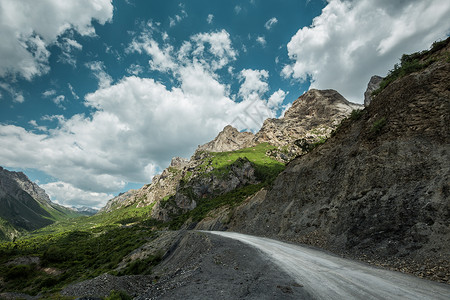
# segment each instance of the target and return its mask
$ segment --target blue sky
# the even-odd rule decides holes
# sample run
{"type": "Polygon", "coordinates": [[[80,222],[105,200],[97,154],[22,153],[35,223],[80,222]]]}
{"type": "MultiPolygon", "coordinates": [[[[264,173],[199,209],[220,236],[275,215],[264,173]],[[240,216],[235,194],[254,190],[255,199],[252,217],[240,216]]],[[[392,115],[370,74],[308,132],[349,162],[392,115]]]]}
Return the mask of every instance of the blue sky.
{"type": "Polygon", "coordinates": [[[189,157],[198,145],[209,141],[228,123],[242,130],[257,131],[265,118],[281,116],[291,103],[309,88],[336,89],[350,101],[362,103],[364,90],[372,74],[385,75],[402,54],[425,49],[434,41],[447,38],[450,28],[450,3],[444,0],[389,1],[293,0],[192,1],[86,0],[49,1],[0,0],[0,165],[11,170],[22,170],[45,189],[54,201],[66,205],[101,207],[111,197],[121,191],[142,186],[168,165],[172,156],[189,157]]]}

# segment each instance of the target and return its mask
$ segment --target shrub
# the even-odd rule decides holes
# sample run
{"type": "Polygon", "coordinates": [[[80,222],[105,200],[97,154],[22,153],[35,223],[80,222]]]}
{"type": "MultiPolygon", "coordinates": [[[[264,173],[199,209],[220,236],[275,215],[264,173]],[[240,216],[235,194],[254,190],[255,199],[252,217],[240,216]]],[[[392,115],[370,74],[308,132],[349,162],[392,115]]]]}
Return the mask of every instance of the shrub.
{"type": "Polygon", "coordinates": [[[30,277],[35,269],[32,266],[28,265],[17,265],[10,267],[5,273],[5,279],[10,280],[20,279],[24,279],[30,277]]]}
{"type": "Polygon", "coordinates": [[[357,110],[352,110],[352,111],[350,115],[350,119],[352,120],[356,120],[360,119],[363,113],[362,110],[356,109],[357,110]]]}
{"type": "Polygon", "coordinates": [[[372,128],[372,133],[376,135],[380,133],[387,123],[386,119],[383,117],[373,123],[372,128]]]}

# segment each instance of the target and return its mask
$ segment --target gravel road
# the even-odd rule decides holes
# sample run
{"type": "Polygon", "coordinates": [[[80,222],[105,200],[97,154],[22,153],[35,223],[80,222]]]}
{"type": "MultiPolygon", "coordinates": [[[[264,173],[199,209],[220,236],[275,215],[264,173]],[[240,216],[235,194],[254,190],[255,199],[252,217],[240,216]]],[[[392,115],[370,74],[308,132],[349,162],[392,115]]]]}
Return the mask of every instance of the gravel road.
{"type": "Polygon", "coordinates": [[[401,273],[386,270],[374,267],[358,262],[338,257],[318,250],[282,242],[266,238],[258,237],[232,232],[212,231],[208,233],[240,241],[259,250],[268,258],[293,278],[314,299],[446,299],[450,299],[450,285],[429,281],[401,273]]]}

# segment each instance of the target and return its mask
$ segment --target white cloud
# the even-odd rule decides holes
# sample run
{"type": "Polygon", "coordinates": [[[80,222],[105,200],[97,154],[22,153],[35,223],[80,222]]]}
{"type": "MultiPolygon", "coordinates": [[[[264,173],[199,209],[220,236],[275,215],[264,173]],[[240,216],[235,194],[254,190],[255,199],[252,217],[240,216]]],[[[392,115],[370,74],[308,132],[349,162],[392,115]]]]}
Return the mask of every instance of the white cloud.
{"type": "MultiPolygon", "coordinates": [[[[232,47],[229,35],[225,30],[194,35],[178,49],[172,49],[168,58],[174,65],[169,69],[174,81],[173,87],[169,87],[151,78],[125,77],[113,84],[101,84],[98,90],[85,96],[85,105],[92,109],[93,113],[89,115],[75,115],[67,119],[60,115],[46,116],[41,121],[58,121],[57,127],[38,134],[15,125],[0,125],[0,160],[6,166],[36,168],[58,179],[61,186],[52,183],[44,188],[52,190],[53,198],[63,202],[63,196],[76,201],[67,191],[80,190],[90,199],[87,192],[108,193],[116,192],[125,186],[126,182],[148,183],[156,172],[167,166],[173,156],[189,157],[198,145],[211,140],[228,123],[240,129],[258,130],[266,117],[275,117],[276,107],[284,92],[278,91],[267,100],[269,73],[264,70],[244,69],[240,73],[241,86],[237,95],[232,95],[228,83],[224,83],[215,72],[219,67],[229,68],[237,53],[232,47]]],[[[153,58],[154,54],[143,45],[133,49],[153,58]]],[[[88,67],[97,72],[105,71],[101,63],[95,62],[88,67]]],[[[158,49],[167,47],[158,45],[158,49]]]]}
{"type": "Polygon", "coordinates": [[[43,96],[47,98],[48,97],[50,97],[56,94],[56,90],[52,89],[48,90],[47,90],[41,94],[43,95],[43,96]]]}
{"type": "Polygon", "coordinates": [[[257,95],[261,95],[267,92],[269,89],[268,83],[265,81],[268,79],[269,75],[268,71],[264,70],[259,70],[245,69],[240,72],[239,77],[240,80],[243,81],[239,90],[239,95],[244,99],[248,98],[252,94],[256,93],[257,95]]]}
{"type": "MultiPolygon", "coordinates": [[[[47,73],[49,69],[48,61],[50,54],[47,49],[48,45],[55,43],[58,37],[70,28],[85,36],[94,35],[95,31],[90,22],[94,19],[103,24],[111,20],[113,12],[112,0],[64,0],[30,1],[0,0],[0,77],[10,74],[18,74],[30,81],[33,76],[37,76],[47,73]]],[[[72,46],[77,47],[74,43],[72,46]]]]}
{"type": "Polygon", "coordinates": [[[137,76],[142,73],[143,73],[144,70],[143,67],[137,64],[132,64],[126,69],[127,73],[133,75],[137,76]]]}
{"type": "Polygon", "coordinates": [[[56,42],[56,45],[60,48],[62,52],[59,56],[58,61],[69,64],[70,65],[74,67],[76,67],[76,60],[73,54],[74,51],[78,51],[82,50],[82,45],[77,42],[76,40],[68,38],[63,38],[61,42],[56,42]]]}
{"type": "Polygon", "coordinates": [[[338,90],[342,94],[350,101],[362,103],[363,99],[363,93],[371,76],[376,74],[384,76],[403,53],[423,50],[430,46],[433,41],[446,37],[450,32],[450,2],[445,0],[379,1],[362,0],[358,1],[352,1],[330,0],[320,16],[316,17],[310,27],[303,27],[293,36],[287,47],[289,56],[293,60],[292,64],[285,66],[282,73],[285,77],[305,80],[309,77],[313,80],[311,88],[326,89],[330,88],[338,90]]]}
{"type": "Polygon", "coordinates": [[[37,120],[31,120],[27,123],[29,124],[35,128],[36,129],[42,131],[47,131],[47,128],[44,126],[39,126],[37,122],[35,121],[37,120]]]}
{"type": "Polygon", "coordinates": [[[69,83],[68,82],[68,87],[74,99],[77,100],[79,99],[79,97],[74,90],[73,86],[69,83]]]}
{"type": "Polygon", "coordinates": [[[268,100],[268,107],[271,108],[277,108],[280,106],[287,95],[287,93],[280,89],[279,89],[270,96],[268,100]]]}
{"type": "Polygon", "coordinates": [[[232,61],[236,59],[237,53],[232,47],[229,33],[224,30],[219,31],[207,33],[202,33],[194,35],[191,39],[195,44],[195,48],[192,53],[195,57],[197,59],[207,64],[210,62],[209,65],[213,70],[219,69],[223,67],[232,61]],[[210,53],[213,57],[205,56],[210,53]]]}
{"type": "Polygon", "coordinates": [[[256,39],[256,41],[264,47],[267,43],[264,37],[265,36],[258,36],[256,39]]]}
{"type": "Polygon", "coordinates": [[[270,30],[274,25],[278,23],[278,19],[275,17],[274,17],[270,19],[264,24],[266,25],[264,25],[267,30],[270,30]]]}
{"type": "Polygon", "coordinates": [[[184,4],[180,3],[179,5],[180,11],[181,12],[173,17],[169,17],[169,25],[170,27],[174,27],[177,23],[180,23],[183,19],[187,17],[188,15],[185,10],[184,4]]]}
{"type": "Polygon", "coordinates": [[[208,14],[207,19],[206,19],[208,24],[211,24],[213,21],[214,15],[212,14],[208,14]]]}
{"type": "Polygon", "coordinates": [[[242,11],[242,7],[238,5],[236,5],[234,9],[236,14],[238,14],[242,11]]]}
{"type": "Polygon", "coordinates": [[[104,205],[106,201],[114,197],[112,194],[105,193],[91,192],[87,192],[81,189],[77,188],[70,184],[64,182],[58,181],[39,185],[45,190],[52,200],[61,205],[68,206],[86,206],[91,207],[100,208],[104,205]]]}
{"type": "Polygon", "coordinates": [[[7,83],[1,82],[0,83],[0,88],[4,89],[13,99],[14,102],[19,103],[23,103],[25,100],[22,92],[21,91],[17,91],[13,86],[7,83]]]}
{"type": "Polygon", "coordinates": [[[65,109],[65,108],[62,104],[65,100],[65,96],[63,95],[59,95],[55,97],[52,100],[57,106],[63,109],[65,109]]]}
{"type": "Polygon", "coordinates": [[[91,61],[93,62],[86,63],[85,66],[90,69],[93,73],[93,74],[97,79],[99,83],[99,87],[102,88],[110,86],[111,82],[112,82],[112,78],[105,70],[105,66],[103,62],[99,61],[91,61]]]}

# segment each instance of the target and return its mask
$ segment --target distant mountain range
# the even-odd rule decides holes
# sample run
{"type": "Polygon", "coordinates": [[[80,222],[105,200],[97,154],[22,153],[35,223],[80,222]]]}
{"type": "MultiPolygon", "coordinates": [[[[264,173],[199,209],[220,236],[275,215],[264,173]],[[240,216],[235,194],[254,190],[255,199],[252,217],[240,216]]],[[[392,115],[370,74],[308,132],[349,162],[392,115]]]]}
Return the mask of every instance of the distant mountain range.
{"type": "Polygon", "coordinates": [[[30,180],[24,173],[9,171],[0,166],[0,239],[12,239],[27,231],[31,231],[51,224],[58,220],[80,216],[87,213],[81,213],[76,210],[65,207],[52,202],[44,190],[30,180]]]}

